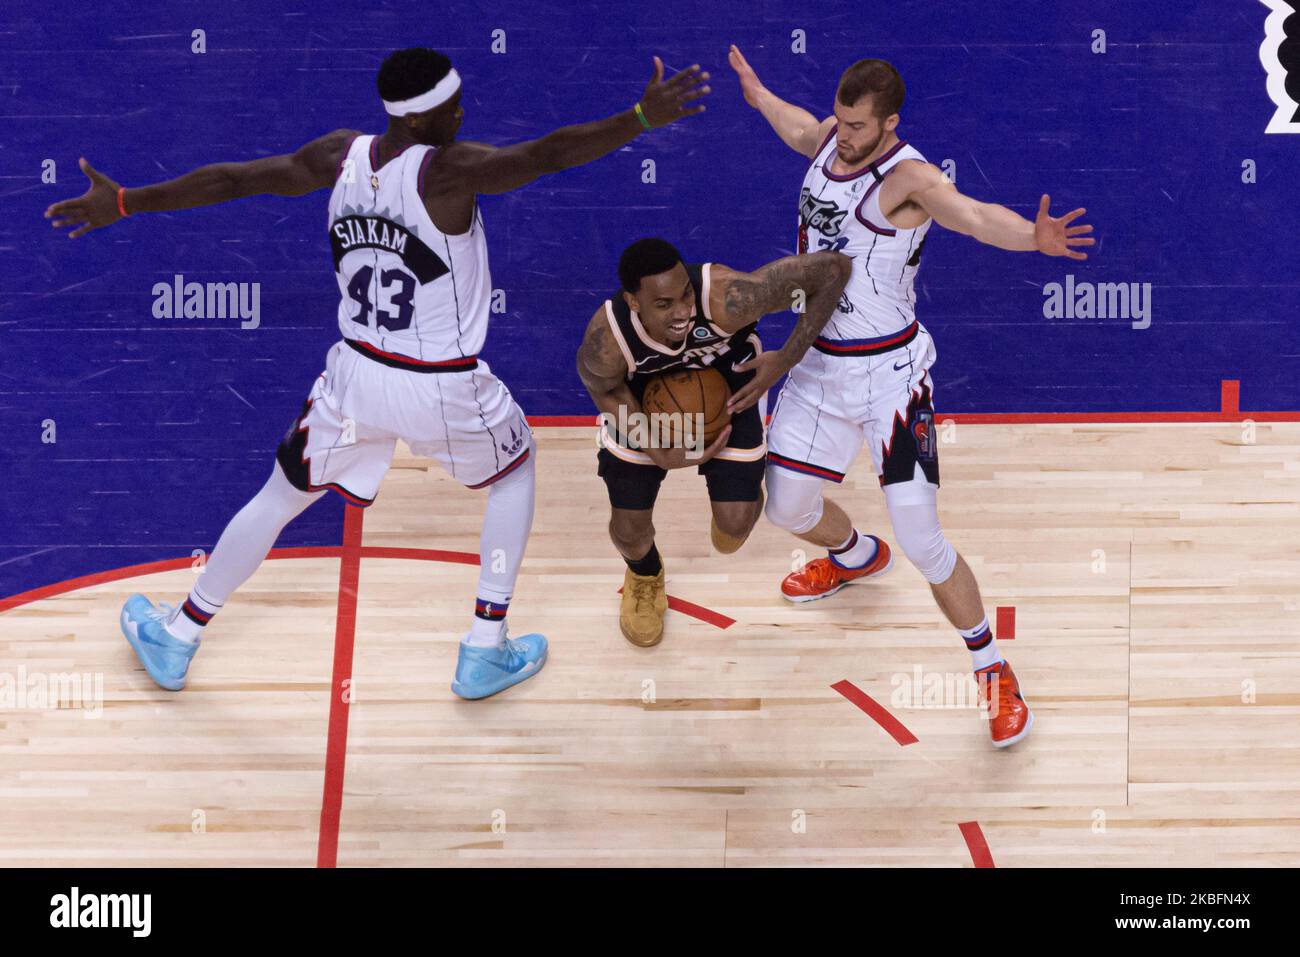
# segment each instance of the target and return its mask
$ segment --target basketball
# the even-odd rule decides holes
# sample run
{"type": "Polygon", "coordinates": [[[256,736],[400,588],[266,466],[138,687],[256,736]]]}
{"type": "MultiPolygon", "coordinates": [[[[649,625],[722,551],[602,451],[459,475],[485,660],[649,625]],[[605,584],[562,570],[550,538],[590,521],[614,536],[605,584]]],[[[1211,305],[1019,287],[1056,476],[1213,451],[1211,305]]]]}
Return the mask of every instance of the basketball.
{"type": "MultiPolygon", "coordinates": [[[[709,446],[730,422],[731,416],[726,407],[731,391],[722,374],[713,369],[680,369],[659,374],[649,381],[642,398],[642,408],[649,415],[661,414],[692,416],[698,414],[703,416],[704,444],[709,446]]],[[[693,431],[689,434],[694,438],[699,432],[693,431]]],[[[693,420],[689,428],[696,429],[693,420]]],[[[680,422],[678,418],[669,422],[680,422]]]]}

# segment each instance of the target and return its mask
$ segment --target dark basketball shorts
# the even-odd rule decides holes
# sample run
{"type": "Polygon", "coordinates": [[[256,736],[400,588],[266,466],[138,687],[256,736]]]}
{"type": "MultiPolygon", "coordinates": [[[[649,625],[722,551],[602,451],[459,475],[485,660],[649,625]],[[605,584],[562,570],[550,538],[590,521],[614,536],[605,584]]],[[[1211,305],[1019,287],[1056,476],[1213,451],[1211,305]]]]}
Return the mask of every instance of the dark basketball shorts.
{"type": "MultiPolygon", "coordinates": [[[[709,499],[715,502],[751,502],[759,500],[766,462],[766,446],[763,439],[763,417],[758,406],[747,409],[732,419],[733,432],[728,445],[713,458],[697,467],[697,472],[705,477],[709,499]]],[[[659,467],[644,453],[617,444],[606,430],[601,428],[601,449],[598,453],[598,474],[605,482],[612,508],[638,510],[652,509],[667,471],[659,467]]]]}

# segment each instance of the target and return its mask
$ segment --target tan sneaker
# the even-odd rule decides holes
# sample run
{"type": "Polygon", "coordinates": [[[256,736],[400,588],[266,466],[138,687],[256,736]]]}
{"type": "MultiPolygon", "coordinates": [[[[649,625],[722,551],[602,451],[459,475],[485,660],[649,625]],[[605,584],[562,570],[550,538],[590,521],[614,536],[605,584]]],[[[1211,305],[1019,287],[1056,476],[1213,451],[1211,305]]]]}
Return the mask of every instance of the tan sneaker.
{"type": "Polygon", "coordinates": [[[656,576],[635,575],[629,567],[626,571],[620,613],[620,627],[627,640],[640,647],[650,647],[660,643],[663,634],[664,619],[668,606],[663,568],[656,576]]]}

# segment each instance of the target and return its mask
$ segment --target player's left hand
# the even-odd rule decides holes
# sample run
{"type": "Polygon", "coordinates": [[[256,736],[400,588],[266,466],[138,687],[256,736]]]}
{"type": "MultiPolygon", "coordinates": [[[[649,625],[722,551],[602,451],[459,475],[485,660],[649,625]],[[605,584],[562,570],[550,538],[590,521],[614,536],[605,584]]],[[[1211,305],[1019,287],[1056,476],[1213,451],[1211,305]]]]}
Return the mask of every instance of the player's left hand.
{"type": "Polygon", "coordinates": [[[733,415],[756,404],[789,368],[779,352],[764,352],[745,362],[732,365],[735,372],[757,371],[755,376],[729,398],[727,408],[733,415]]]}
{"type": "Polygon", "coordinates": [[[1091,225],[1068,226],[1072,222],[1085,214],[1086,209],[1078,208],[1060,217],[1049,216],[1050,195],[1043,194],[1034,227],[1034,235],[1037,251],[1050,256],[1063,256],[1081,261],[1087,258],[1086,253],[1076,251],[1073,247],[1095,245],[1095,239],[1086,236],[1094,230],[1091,225]]]}
{"type": "Polygon", "coordinates": [[[69,226],[74,228],[69,238],[76,238],[90,231],[110,224],[122,218],[118,211],[117,200],[118,183],[93,168],[83,156],[78,164],[90,181],[90,187],[80,197],[55,203],[48,207],[44,214],[45,218],[53,220],[52,226],[58,228],[69,226]]]}

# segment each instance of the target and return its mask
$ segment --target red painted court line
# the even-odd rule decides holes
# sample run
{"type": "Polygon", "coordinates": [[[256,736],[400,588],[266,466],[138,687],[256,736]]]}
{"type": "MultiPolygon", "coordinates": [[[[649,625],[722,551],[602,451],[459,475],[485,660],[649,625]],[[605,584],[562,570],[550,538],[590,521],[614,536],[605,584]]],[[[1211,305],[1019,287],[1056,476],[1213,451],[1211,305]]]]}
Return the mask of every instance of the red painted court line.
{"type": "Polygon", "coordinates": [[[977,821],[958,823],[961,833],[966,842],[974,864],[975,868],[995,868],[994,862],[986,840],[977,821]]]}
{"type": "Polygon", "coordinates": [[[586,415],[553,415],[527,416],[527,421],[531,426],[548,427],[571,427],[582,426],[595,427],[600,423],[597,414],[593,413],[586,415]]]}
{"type": "MultiPolygon", "coordinates": [[[[268,559],[340,557],[340,564],[335,641],[318,846],[317,867],[336,867],[344,779],[349,707],[343,696],[346,682],[350,682],[354,655],[360,563],[363,558],[392,558],[479,565],[479,556],[471,552],[362,545],[363,509],[349,504],[345,510],[342,546],[287,547],[271,550],[268,559]]],[[[194,560],[192,555],[111,569],[36,588],[0,600],[0,612],[100,584],[190,567],[194,560]]],[[[698,605],[669,596],[669,607],[723,629],[735,623],[734,619],[698,605]]]]}
{"type": "Polygon", "coordinates": [[[735,624],[735,620],[727,616],[687,601],[668,595],[669,608],[720,628],[725,629],[735,624]]]}
{"type": "Polygon", "coordinates": [[[1247,413],[1203,411],[1199,412],[1139,412],[1117,413],[960,413],[948,414],[936,413],[935,423],[951,420],[959,424],[1088,424],[1207,423],[1234,421],[1244,414],[1257,421],[1300,422],[1300,411],[1264,411],[1247,413]]]}
{"type": "Polygon", "coordinates": [[[340,567],[333,672],[330,688],[330,700],[323,793],[318,840],[317,867],[328,868],[336,867],[345,765],[349,706],[345,693],[350,689],[355,641],[357,601],[364,509],[349,505],[345,511],[340,567]]]}
{"type": "MultiPolygon", "coordinates": [[[[167,559],[98,572],[29,590],[0,600],[0,612],[81,589],[134,577],[187,568],[193,563],[193,557],[167,559]]],[[[479,564],[479,556],[474,553],[446,550],[375,546],[363,546],[360,553],[362,558],[394,558],[475,565],[479,564]]],[[[338,557],[343,550],[339,546],[276,547],[268,555],[268,560],[338,557]]]]}
{"type": "Polygon", "coordinates": [[[996,629],[995,636],[996,640],[1013,640],[1015,636],[1016,615],[1015,606],[997,606],[996,611],[996,629]]]}
{"type": "Polygon", "coordinates": [[[1221,380],[1220,408],[1221,413],[1234,416],[1239,415],[1240,385],[1240,380],[1221,380]]]}
{"type": "Polygon", "coordinates": [[[362,546],[360,552],[361,558],[392,558],[465,564],[476,566],[480,564],[480,556],[474,553],[444,550],[378,546],[362,546]]]}
{"type": "Polygon", "coordinates": [[[831,685],[831,687],[877,722],[885,731],[891,735],[901,747],[915,743],[919,740],[900,722],[881,705],[846,679],[831,685]]]}
{"type": "MultiPolygon", "coordinates": [[[[194,560],[191,556],[185,556],[111,569],[35,588],[0,600],[0,612],[48,598],[85,588],[130,578],[190,567],[194,560]]],[[[338,546],[274,548],[267,558],[274,559],[336,557],[340,550],[338,546]]]]}
{"type": "MultiPolygon", "coordinates": [[[[727,616],[687,601],[668,595],[667,599],[669,608],[720,628],[725,629],[735,624],[735,620],[727,616]]],[[[624,590],[621,586],[616,593],[621,595],[624,590]]]]}
{"type": "MultiPolygon", "coordinates": [[[[1089,424],[1206,423],[1234,421],[1244,415],[1257,422],[1300,422],[1300,411],[1265,411],[1243,412],[1238,408],[1224,408],[1222,391],[1220,411],[1150,412],[1116,412],[1089,413],[1083,412],[1039,413],[936,413],[936,421],[941,422],[950,420],[958,424],[1089,424]]],[[[529,424],[538,427],[592,427],[596,425],[595,416],[529,416],[529,424]]]]}

